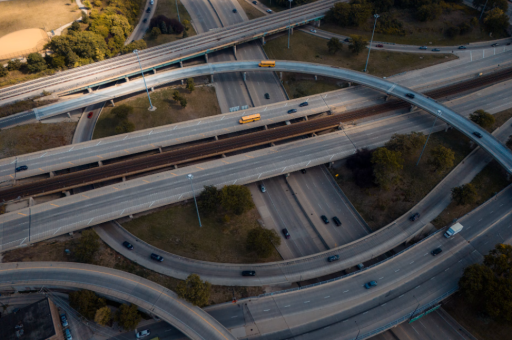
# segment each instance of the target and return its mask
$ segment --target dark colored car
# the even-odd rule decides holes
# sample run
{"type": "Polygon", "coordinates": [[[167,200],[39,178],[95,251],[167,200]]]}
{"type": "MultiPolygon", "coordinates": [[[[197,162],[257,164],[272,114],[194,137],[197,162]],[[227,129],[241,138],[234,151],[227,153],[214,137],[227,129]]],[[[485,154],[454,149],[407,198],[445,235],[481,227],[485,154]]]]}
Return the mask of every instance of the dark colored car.
{"type": "Polygon", "coordinates": [[[233,13],[237,13],[237,9],[233,9],[233,11],[232,9],[233,13]]]}
{"type": "Polygon", "coordinates": [[[512,42],[508,42],[506,45],[508,46],[511,45],[512,42]]]}
{"type": "Polygon", "coordinates": [[[428,49],[427,46],[422,46],[418,48],[421,50],[427,50],[428,49]]]}
{"type": "Polygon", "coordinates": [[[260,191],[263,193],[267,192],[266,191],[266,189],[263,183],[262,185],[261,183],[260,187],[260,191]]]}
{"type": "Polygon", "coordinates": [[[373,287],[377,286],[377,282],[375,281],[371,281],[367,283],[363,286],[367,289],[369,289],[373,287]]]}
{"type": "Polygon", "coordinates": [[[28,169],[29,168],[25,165],[21,166],[20,166],[15,169],[16,172],[24,171],[28,169]]]}
{"type": "Polygon", "coordinates": [[[463,50],[461,49],[466,49],[466,47],[464,46],[459,46],[458,49],[463,50]]]}
{"type": "Polygon", "coordinates": [[[474,134],[473,135],[477,136],[478,138],[482,138],[482,134],[476,131],[472,133],[474,134]]]}
{"type": "Polygon", "coordinates": [[[61,322],[63,327],[67,327],[68,326],[68,322],[65,314],[61,314],[60,316],[61,322]]]}
{"type": "Polygon", "coordinates": [[[495,43],[490,46],[492,47],[496,47],[500,45],[499,43],[495,43]]]}
{"type": "Polygon", "coordinates": [[[298,111],[295,109],[291,109],[287,111],[288,114],[295,113],[298,111]]]}
{"type": "Polygon", "coordinates": [[[327,258],[328,262],[331,262],[339,260],[339,255],[334,255],[327,258]]]}
{"type": "Polygon", "coordinates": [[[350,38],[346,38],[345,37],[344,42],[350,42],[351,41],[350,38]]]}
{"type": "Polygon", "coordinates": [[[150,255],[151,259],[161,262],[163,262],[164,258],[161,256],[154,253],[153,253],[150,255]]]}
{"type": "Polygon", "coordinates": [[[304,174],[307,172],[306,169],[303,169],[300,171],[304,174]]]}
{"type": "Polygon", "coordinates": [[[304,102],[300,104],[299,107],[304,107],[309,105],[309,103],[308,102],[304,102]]]}
{"type": "Polygon", "coordinates": [[[255,276],[256,274],[256,272],[254,271],[242,271],[242,276],[255,276]]]}
{"type": "Polygon", "coordinates": [[[410,220],[411,221],[416,221],[420,216],[420,215],[418,212],[414,214],[409,218],[410,220]]]}
{"type": "Polygon", "coordinates": [[[435,48],[433,49],[432,50],[432,51],[437,52],[441,51],[440,50],[439,48],[435,48]]]}
{"type": "Polygon", "coordinates": [[[442,249],[441,248],[437,248],[435,249],[430,253],[434,256],[435,256],[441,253],[442,251],[442,249]]]}
{"type": "Polygon", "coordinates": [[[93,112],[89,112],[87,116],[87,118],[90,118],[88,119],[92,118],[93,114],[93,112]]]}
{"type": "Polygon", "coordinates": [[[334,222],[336,225],[337,226],[341,226],[342,224],[338,217],[335,216],[332,218],[334,222]]]}
{"type": "Polygon", "coordinates": [[[123,244],[123,246],[130,250],[133,250],[134,248],[132,244],[126,241],[125,241],[121,244],[123,244]]]}
{"type": "Polygon", "coordinates": [[[285,238],[288,239],[290,238],[290,235],[287,229],[288,228],[284,228],[283,230],[282,228],[282,232],[285,238]]]}
{"type": "Polygon", "coordinates": [[[151,11],[151,7],[148,7],[146,11],[146,13],[150,13],[151,11]]]}
{"type": "Polygon", "coordinates": [[[256,4],[257,4],[257,1],[254,1],[251,3],[256,4]]]}
{"type": "Polygon", "coordinates": [[[413,99],[415,98],[415,95],[412,93],[408,93],[407,92],[406,97],[413,99]]]}
{"type": "Polygon", "coordinates": [[[324,215],[322,215],[321,218],[325,224],[329,224],[329,222],[328,218],[324,215]]]}
{"type": "Polygon", "coordinates": [[[265,93],[264,97],[267,99],[270,99],[270,97],[268,93],[265,93]]]}
{"type": "Polygon", "coordinates": [[[381,44],[377,44],[376,47],[383,48],[381,47],[385,47],[381,44]]]}
{"type": "Polygon", "coordinates": [[[143,23],[147,23],[147,18],[145,18],[144,20],[143,18],[143,23]]]}

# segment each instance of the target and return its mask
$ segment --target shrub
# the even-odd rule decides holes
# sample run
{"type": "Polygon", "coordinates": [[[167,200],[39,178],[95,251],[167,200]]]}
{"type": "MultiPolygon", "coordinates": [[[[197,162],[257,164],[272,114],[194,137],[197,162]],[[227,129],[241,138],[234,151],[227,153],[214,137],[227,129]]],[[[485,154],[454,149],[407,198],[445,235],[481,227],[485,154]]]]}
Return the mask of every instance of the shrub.
{"type": "Polygon", "coordinates": [[[8,73],[9,73],[7,68],[6,68],[2,65],[0,63],[0,77],[4,77],[8,75],[8,73]]]}
{"type": "Polygon", "coordinates": [[[453,39],[454,37],[458,36],[460,32],[460,28],[456,26],[452,26],[445,30],[445,35],[448,37],[453,39]]]}
{"type": "Polygon", "coordinates": [[[7,68],[9,71],[13,71],[18,70],[22,67],[23,63],[18,59],[13,59],[8,61],[7,68]]]}

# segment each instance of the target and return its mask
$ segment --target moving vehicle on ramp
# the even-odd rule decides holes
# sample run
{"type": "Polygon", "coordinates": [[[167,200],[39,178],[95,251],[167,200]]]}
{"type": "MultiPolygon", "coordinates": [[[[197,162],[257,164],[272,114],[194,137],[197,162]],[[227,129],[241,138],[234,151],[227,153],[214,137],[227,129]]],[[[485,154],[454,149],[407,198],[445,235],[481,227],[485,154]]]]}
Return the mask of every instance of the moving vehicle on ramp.
{"type": "Polygon", "coordinates": [[[243,116],[239,121],[240,124],[244,124],[260,120],[261,118],[261,117],[259,113],[257,114],[250,115],[246,116],[243,116]]]}
{"type": "Polygon", "coordinates": [[[260,67],[275,67],[276,64],[275,61],[262,61],[257,65],[260,67]]]}

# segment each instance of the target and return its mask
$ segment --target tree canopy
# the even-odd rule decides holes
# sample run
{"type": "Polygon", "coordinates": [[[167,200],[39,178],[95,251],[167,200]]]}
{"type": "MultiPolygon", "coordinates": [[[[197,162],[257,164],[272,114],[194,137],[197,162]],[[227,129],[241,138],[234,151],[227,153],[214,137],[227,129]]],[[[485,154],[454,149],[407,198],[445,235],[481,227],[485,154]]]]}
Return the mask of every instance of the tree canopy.
{"type": "Polygon", "coordinates": [[[327,45],[329,53],[334,54],[340,50],[342,49],[343,45],[339,39],[332,37],[327,43],[327,45]]]}
{"type": "Polygon", "coordinates": [[[411,156],[414,152],[419,151],[424,144],[426,140],[426,136],[421,132],[412,132],[409,134],[394,134],[391,138],[385,145],[386,148],[393,151],[397,151],[401,152],[405,156],[411,156]]]}
{"type": "Polygon", "coordinates": [[[481,109],[478,110],[471,114],[469,118],[474,122],[484,128],[488,128],[492,126],[495,122],[495,117],[491,114],[481,109]]]}
{"type": "Polygon", "coordinates": [[[400,151],[392,151],[384,147],[374,150],[371,160],[374,168],[374,174],[376,182],[380,187],[387,190],[390,186],[398,183],[401,177],[400,172],[403,168],[404,160],[400,151]]]}
{"type": "Polygon", "coordinates": [[[192,78],[187,78],[187,83],[186,88],[190,91],[188,92],[193,92],[195,89],[194,79],[192,78]]]}
{"type": "Polygon", "coordinates": [[[453,166],[453,164],[455,157],[455,153],[450,149],[440,145],[430,151],[430,156],[427,162],[433,167],[434,171],[445,170],[453,166]]]}
{"type": "Polygon", "coordinates": [[[91,320],[95,317],[97,310],[106,306],[106,303],[104,299],[98,297],[94,292],[87,290],[81,290],[69,293],[69,300],[70,306],[76,310],[82,315],[87,318],[91,320]]]}
{"type": "Polygon", "coordinates": [[[4,77],[8,75],[9,72],[7,68],[5,68],[1,63],[0,65],[0,77],[4,77]]]}
{"type": "Polygon", "coordinates": [[[195,274],[190,274],[185,281],[178,283],[176,290],[178,296],[197,306],[202,307],[208,304],[211,292],[211,284],[206,281],[202,281],[199,275],[195,274]]]}
{"type": "Polygon", "coordinates": [[[198,205],[201,212],[206,214],[210,214],[215,213],[220,202],[220,194],[215,186],[204,186],[204,190],[201,193],[198,198],[198,205]]]}
{"type": "Polygon", "coordinates": [[[484,20],[485,27],[489,32],[494,33],[500,35],[508,28],[509,24],[509,18],[507,14],[503,10],[499,8],[494,8],[486,13],[484,20]]]}
{"type": "Polygon", "coordinates": [[[225,186],[220,190],[220,198],[221,206],[227,211],[236,215],[240,215],[249,210],[255,207],[254,205],[250,191],[246,186],[240,185],[231,185],[225,186]]]}
{"type": "Polygon", "coordinates": [[[258,227],[249,231],[246,242],[246,247],[248,251],[254,251],[259,257],[264,258],[269,257],[272,253],[274,247],[280,245],[281,239],[275,230],[271,230],[260,227],[258,227]]]}
{"type": "Polygon", "coordinates": [[[82,235],[78,243],[74,249],[74,255],[79,262],[91,263],[93,259],[95,254],[98,250],[100,245],[99,241],[99,237],[94,230],[91,229],[82,231],[82,235]]]}
{"type": "Polygon", "coordinates": [[[368,45],[368,41],[364,39],[364,37],[357,35],[352,35],[350,36],[351,40],[349,46],[350,51],[356,55],[365,50],[368,45]]]}
{"type": "Polygon", "coordinates": [[[110,321],[111,317],[111,311],[109,307],[107,306],[97,309],[94,317],[94,321],[98,324],[103,326],[107,324],[110,321]]]}
{"type": "Polygon", "coordinates": [[[35,73],[46,70],[48,67],[44,58],[38,53],[32,53],[28,55],[27,60],[27,68],[31,73],[35,73]]]}
{"type": "Polygon", "coordinates": [[[135,329],[142,318],[140,314],[136,305],[132,304],[128,305],[123,303],[119,308],[116,314],[116,321],[126,330],[131,330],[135,329]]]}
{"type": "Polygon", "coordinates": [[[452,188],[452,198],[457,204],[458,205],[465,205],[475,203],[477,199],[477,192],[473,184],[469,183],[468,183],[461,186],[452,188]]]}

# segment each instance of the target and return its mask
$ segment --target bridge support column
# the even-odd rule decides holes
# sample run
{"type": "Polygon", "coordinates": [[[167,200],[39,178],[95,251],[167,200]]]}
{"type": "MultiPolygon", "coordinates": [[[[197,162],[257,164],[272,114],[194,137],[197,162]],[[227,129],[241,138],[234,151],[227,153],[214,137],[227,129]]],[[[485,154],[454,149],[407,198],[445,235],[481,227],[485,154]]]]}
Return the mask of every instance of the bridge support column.
{"type": "Polygon", "coordinates": [[[316,137],[317,136],[316,133],[312,133],[311,136],[312,137],[316,137]]]}
{"type": "Polygon", "coordinates": [[[236,45],[233,46],[233,52],[236,59],[236,45]]]}
{"type": "Polygon", "coordinates": [[[329,162],[328,164],[328,168],[332,168],[334,164],[334,162],[329,162]]]}
{"type": "Polygon", "coordinates": [[[103,166],[103,165],[102,161],[98,161],[98,166],[101,166],[99,167],[103,166]]]}
{"type": "Polygon", "coordinates": [[[389,98],[389,95],[385,95],[387,96],[384,96],[384,101],[387,102],[389,98]]]}
{"type": "Polygon", "coordinates": [[[319,21],[316,21],[316,27],[320,28],[321,22],[321,20],[317,20],[319,21]]]}
{"type": "Polygon", "coordinates": [[[351,82],[347,82],[349,88],[350,86],[351,88],[352,84],[351,82]]]}
{"type": "Polygon", "coordinates": [[[181,85],[184,85],[184,81],[185,80],[181,79],[181,85]]]}
{"type": "Polygon", "coordinates": [[[341,123],[339,123],[338,128],[338,130],[343,130],[343,124],[341,123]]]}
{"type": "Polygon", "coordinates": [[[243,80],[246,81],[246,76],[247,78],[246,73],[246,72],[243,72],[243,80]]]}
{"type": "Polygon", "coordinates": [[[150,91],[151,90],[153,93],[155,91],[154,88],[155,87],[151,87],[150,91]]]}
{"type": "Polygon", "coordinates": [[[178,63],[180,64],[180,68],[183,68],[183,62],[181,61],[178,63]]]}
{"type": "Polygon", "coordinates": [[[129,82],[130,81],[128,77],[123,78],[127,81],[125,82],[129,82]]]}
{"type": "Polygon", "coordinates": [[[126,176],[123,176],[122,179],[123,182],[127,181],[126,180],[126,176]]]}
{"type": "Polygon", "coordinates": [[[453,127],[448,124],[447,123],[444,131],[444,132],[448,132],[448,130],[449,130],[453,127]]]}
{"type": "Polygon", "coordinates": [[[159,153],[163,153],[163,152],[161,147],[157,148],[159,149],[159,153]]]}
{"type": "Polygon", "coordinates": [[[63,194],[64,192],[65,196],[70,196],[71,195],[70,191],[64,191],[63,194]]]}
{"type": "Polygon", "coordinates": [[[291,124],[289,120],[286,120],[285,123],[287,125],[291,125],[291,124]]]}
{"type": "Polygon", "coordinates": [[[211,81],[209,82],[213,83],[214,81],[214,77],[212,73],[211,77],[211,81]]]}
{"type": "Polygon", "coordinates": [[[283,80],[283,72],[279,72],[279,76],[281,81],[283,80]]]}
{"type": "Polygon", "coordinates": [[[317,75],[314,75],[314,76],[315,81],[319,80],[317,79],[317,75]]]}
{"type": "Polygon", "coordinates": [[[111,103],[114,108],[115,106],[114,101],[111,99],[110,102],[111,103]]]}
{"type": "Polygon", "coordinates": [[[271,142],[271,147],[275,147],[275,146],[274,142],[271,142]]]}
{"type": "Polygon", "coordinates": [[[214,136],[215,140],[218,141],[218,136],[214,136]]]}
{"type": "Polygon", "coordinates": [[[268,129],[267,125],[264,125],[264,129],[267,130],[268,130],[268,129]]]}
{"type": "Polygon", "coordinates": [[[87,88],[88,93],[92,93],[93,92],[91,88],[87,88]]]}
{"type": "Polygon", "coordinates": [[[415,105],[411,105],[409,108],[409,112],[411,112],[415,110],[416,108],[416,106],[415,105]]]}
{"type": "Polygon", "coordinates": [[[178,165],[174,165],[174,168],[177,169],[178,169],[178,165]]]}
{"type": "Polygon", "coordinates": [[[156,74],[157,73],[155,68],[154,70],[153,68],[153,74],[156,74]]]}
{"type": "Polygon", "coordinates": [[[67,114],[68,118],[71,118],[70,112],[65,113],[67,114]]]}
{"type": "Polygon", "coordinates": [[[261,39],[262,45],[265,45],[265,38],[264,35],[261,39]]]}
{"type": "Polygon", "coordinates": [[[54,178],[55,174],[53,171],[51,171],[49,172],[50,178],[54,178]]]}
{"type": "Polygon", "coordinates": [[[209,55],[205,54],[205,60],[207,64],[208,62],[208,56],[209,55]]]}
{"type": "Polygon", "coordinates": [[[223,152],[223,154],[221,154],[222,158],[226,158],[226,156],[223,152]]]}
{"type": "Polygon", "coordinates": [[[34,197],[30,197],[28,203],[29,203],[29,207],[33,206],[34,204],[35,206],[35,202],[33,198],[34,197]]]}
{"type": "Polygon", "coordinates": [[[469,142],[470,148],[473,148],[475,146],[474,142],[470,140],[469,142]]]}
{"type": "Polygon", "coordinates": [[[308,117],[306,116],[304,116],[304,120],[307,121],[308,121],[308,117]]]}

